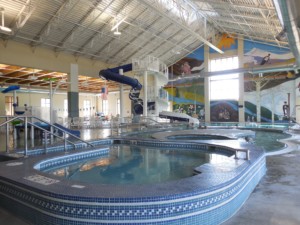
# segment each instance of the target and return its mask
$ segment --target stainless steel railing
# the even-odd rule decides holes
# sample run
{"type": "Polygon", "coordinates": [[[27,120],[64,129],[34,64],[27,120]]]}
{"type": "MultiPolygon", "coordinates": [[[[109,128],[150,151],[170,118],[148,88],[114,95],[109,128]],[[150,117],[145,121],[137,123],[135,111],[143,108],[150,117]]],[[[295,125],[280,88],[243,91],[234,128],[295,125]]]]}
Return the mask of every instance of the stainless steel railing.
{"type": "Polygon", "coordinates": [[[48,145],[48,134],[50,134],[51,142],[52,145],[53,143],[53,137],[55,137],[64,141],[64,150],[67,151],[67,143],[71,144],[75,147],[73,148],[76,149],[76,144],[73,142],[67,139],[66,135],[68,135],[80,142],[84,143],[88,146],[94,147],[95,146],[90,143],[85,141],[76,136],[71,133],[52,124],[51,124],[44,120],[34,116],[0,116],[0,118],[5,119],[5,122],[0,123],[0,127],[5,126],[6,126],[6,152],[9,153],[9,126],[11,122],[16,121],[22,121],[24,125],[24,133],[25,131],[24,140],[24,155],[28,157],[28,125],[32,126],[31,127],[31,138],[33,138],[34,128],[36,128],[44,132],[44,145],[45,153],[47,153],[48,145]],[[50,127],[50,131],[47,130],[35,123],[31,122],[34,119],[45,124],[50,127]],[[62,137],[53,132],[54,128],[55,129],[62,133],[64,135],[62,137]],[[30,119],[31,121],[28,120],[30,119]]]}

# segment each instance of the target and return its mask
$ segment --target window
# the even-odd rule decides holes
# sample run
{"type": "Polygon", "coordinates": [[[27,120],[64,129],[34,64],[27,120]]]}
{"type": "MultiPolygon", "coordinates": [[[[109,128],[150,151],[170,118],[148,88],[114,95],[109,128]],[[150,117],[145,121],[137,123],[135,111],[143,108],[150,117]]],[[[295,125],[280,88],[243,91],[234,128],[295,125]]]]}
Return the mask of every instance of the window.
{"type": "Polygon", "coordinates": [[[102,100],[102,108],[104,115],[108,115],[108,100],[102,100]]]}
{"type": "Polygon", "coordinates": [[[68,117],[68,100],[66,99],[64,99],[64,117],[68,117]]]}
{"type": "Polygon", "coordinates": [[[120,115],[120,99],[117,99],[117,114],[120,115]]]}
{"type": "Polygon", "coordinates": [[[5,96],[5,115],[9,116],[13,116],[13,114],[14,110],[13,109],[14,97],[10,96],[5,96]]]}
{"type": "Polygon", "coordinates": [[[41,107],[44,108],[50,108],[50,99],[48,98],[41,98],[41,107]]]}
{"type": "Polygon", "coordinates": [[[91,108],[91,104],[90,100],[84,100],[83,103],[83,109],[84,115],[85,117],[89,117],[90,116],[91,108]]]}
{"type": "Polygon", "coordinates": [[[50,122],[50,99],[48,98],[41,98],[41,112],[40,117],[45,120],[50,122]]]}
{"type": "MultiPolygon", "coordinates": [[[[217,75],[210,78],[210,92],[211,100],[215,100],[230,99],[238,100],[239,96],[239,75],[237,74],[230,74],[228,75],[217,75]]],[[[231,58],[227,58],[215,59],[210,61],[210,66],[211,72],[227,70],[234,69],[238,68],[239,63],[238,62],[238,57],[229,57],[231,58]]]]}

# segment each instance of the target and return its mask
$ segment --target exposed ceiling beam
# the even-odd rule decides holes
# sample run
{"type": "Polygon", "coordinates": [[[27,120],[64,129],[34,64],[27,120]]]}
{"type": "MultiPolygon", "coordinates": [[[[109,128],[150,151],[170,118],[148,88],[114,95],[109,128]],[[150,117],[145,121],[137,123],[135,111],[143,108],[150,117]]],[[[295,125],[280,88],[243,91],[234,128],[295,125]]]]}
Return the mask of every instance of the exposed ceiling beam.
{"type": "Polygon", "coordinates": [[[59,46],[64,46],[66,41],[80,28],[82,27],[78,25],[79,24],[81,24],[88,18],[95,9],[99,3],[100,4],[103,1],[101,0],[97,0],[96,2],[92,3],[94,5],[90,7],[90,8],[78,22],[79,23],[75,25],[71,30],[71,31],[67,33],[60,43],[59,46]]]}
{"type": "Polygon", "coordinates": [[[233,3],[232,4],[228,1],[223,2],[225,1],[211,0],[193,0],[197,3],[207,3],[212,5],[223,6],[221,5],[228,6],[226,5],[231,4],[231,6],[235,8],[239,8],[254,9],[258,9],[270,11],[276,11],[275,7],[272,6],[272,7],[262,5],[248,4],[236,2],[236,1],[233,3]]]}
{"type": "Polygon", "coordinates": [[[141,2],[148,7],[154,10],[155,12],[156,13],[165,18],[171,21],[175,24],[179,26],[180,27],[185,30],[196,38],[210,47],[216,51],[222,54],[223,53],[224,53],[223,51],[212,44],[204,38],[194,31],[189,28],[188,26],[183,24],[177,20],[169,16],[159,8],[145,0],[140,0],[140,2],[141,2]]]}
{"type": "MultiPolygon", "coordinates": [[[[32,46],[36,46],[41,44],[45,42],[46,40],[46,38],[49,34],[51,27],[57,20],[58,17],[59,19],[59,15],[61,15],[63,10],[65,10],[66,6],[73,0],[64,0],[64,2],[63,2],[55,13],[55,14],[51,16],[51,18],[43,27],[33,39],[35,41],[33,41],[29,44],[32,46]]],[[[80,0],[76,0],[78,1],[80,0]]]]}

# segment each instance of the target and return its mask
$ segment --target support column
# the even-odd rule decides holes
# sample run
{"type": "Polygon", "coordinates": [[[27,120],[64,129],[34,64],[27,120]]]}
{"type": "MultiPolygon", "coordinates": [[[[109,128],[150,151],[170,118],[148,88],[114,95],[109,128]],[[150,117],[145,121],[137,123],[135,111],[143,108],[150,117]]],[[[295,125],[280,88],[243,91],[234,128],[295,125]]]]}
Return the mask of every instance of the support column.
{"type": "Polygon", "coordinates": [[[300,79],[298,78],[296,79],[295,80],[295,87],[298,87],[298,88],[295,89],[295,99],[294,97],[295,101],[294,99],[295,105],[295,112],[296,122],[299,123],[300,121],[300,90],[299,86],[298,86],[300,82],[300,79]]]}
{"type": "Polygon", "coordinates": [[[50,118],[50,124],[53,124],[54,122],[53,107],[53,84],[51,80],[50,79],[49,88],[50,104],[50,110],[49,108],[50,112],[49,111],[50,118]]]}
{"type": "Polygon", "coordinates": [[[274,94],[274,88],[272,88],[271,91],[272,99],[272,103],[271,108],[272,114],[271,115],[272,123],[274,123],[275,119],[274,114],[276,105],[274,99],[275,95],[274,94]]]}
{"type": "MultiPolygon", "coordinates": [[[[120,93],[119,92],[120,102],[120,118],[121,118],[120,122],[123,123],[124,121],[124,116],[125,118],[124,111],[125,113],[124,106],[124,87],[122,83],[121,83],[119,87],[120,93]]],[[[119,69],[119,74],[122,75],[123,75],[123,69],[119,69]]]]}
{"type": "MultiPolygon", "coordinates": [[[[53,125],[54,121],[53,108],[53,84],[51,80],[50,79],[49,90],[50,102],[50,106],[49,111],[50,109],[49,115],[50,113],[50,124],[53,125]]],[[[51,135],[50,139],[50,143],[53,144],[54,138],[55,137],[51,134],[55,133],[52,131],[54,131],[52,126],[50,128],[51,135]]],[[[47,132],[44,133],[45,137],[44,135],[45,140],[43,141],[47,142],[47,132]]],[[[27,133],[27,128],[26,131],[27,133]]]]}
{"type": "Polygon", "coordinates": [[[13,104],[17,104],[15,105],[18,106],[17,103],[18,105],[17,98],[16,90],[14,90],[13,95],[13,104]]]}
{"type": "MultiPolygon", "coordinates": [[[[245,121],[245,115],[244,96],[244,73],[239,73],[239,95],[238,104],[239,106],[238,111],[239,121],[240,123],[244,123],[245,121]]],[[[238,41],[238,54],[239,64],[239,68],[243,68],[243,60],[242,60],[244,56],[244,40],[242,36],[239,36],[238,41]]]]}
{"type": "Polygon", "coordinates": [[[287,115],[290,122],[291,114],[291,103],[290,96],[291,98],[290,93],[287,93],[288,97],[288,101],[287,102],[288,106],[287,111],[287,115]]]}
{"type": "Polygon", "coordinates": [[[71,64],[70,67],[70,72],[68,75],[68,82],[70,82],[68,86],[68,117],[79,117],[79,103],[78,84],[78,64],[71,64]]]}
{"type": "Polygon", "coordinates": [[[144,74],[143,79],[144,77],[143,84],[144,95],[143,102],[143,116],[146,117],[147,117],[147,109],[148,111],[147,102],[148,98],[147,93],[148,90],[146,89],[148,89],[147,84],[148,83],[147,80],[148,76],[147,78],[147,71],[145,71],[144,74]]]}
{"type": "MultiPolygon", "coordinates": [[[[210,81],[209,77],[205,77],[204,80],[204,89],[205,107],[204,105],[205,113],[205,122],[210,122],[210,81]]],[[[209,70],[209,47],[206,45],[204,45],[204,72],[208,72],[209,70]]]]}
{"type": "Polygon", "coordinates": [[[158,82],[158,78],[156,74],[154,76],[154,99],[153,99],[155,103],[154,102],[155,106],[155,116],[158,116],[159,114],[159,104],[158,100],[161,96],[159,95],[158,82]]]}
{"type": "MultiPolygon", "coordinates": [[[[256,122],[261,122],[261,82],[259,81],[260,82],[256,82],[256,103],[257,103],[256,107],[257,113],[257,117],[256,122]]],[[[254,118],[253,117],[252,122],[254,122],[254,118]]],[[[261,76],[263,75],[258,75],[261,76]]]]}

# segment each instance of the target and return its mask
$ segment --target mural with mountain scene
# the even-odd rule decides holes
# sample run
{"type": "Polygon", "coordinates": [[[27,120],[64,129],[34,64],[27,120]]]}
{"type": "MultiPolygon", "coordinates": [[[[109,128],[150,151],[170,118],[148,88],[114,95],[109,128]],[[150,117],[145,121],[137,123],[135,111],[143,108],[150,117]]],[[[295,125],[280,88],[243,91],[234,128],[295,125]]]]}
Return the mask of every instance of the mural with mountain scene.
{"type": "Polygon", "coordinates": [[[295,105],[293,104],[295,101],[295,96],[290,93],[291,91],[295,90],[296,86],[295,83],[295,79],[290,79],[285,82],[279,84],[275,86],[271,86],[268,88],[261,90],[259,94],[255,90],[248,92],[244,92],[245,108],[245,120],[253,122],[257,121],[257,109],[256,109],[258,100],[260,102],[261,112],[261,122],[272,122],[273,118],[275,122],[286,121],[287,118],[283,109],[285,102],[289,102],[288,99],[290,99],[291,105],[289,105],[290,113],[289,117],[293,118],[295,115],[295,105]]]}
{"type": "Polygon", "coordinates": [[[258,120],[256,119],[257,113],[257,109],[256,105],[250,102],[246,101],[244,103],[245,118],[246,122],[255,122],[258,120]]]}
{"type": "Polygon", "coordinates": [[[169,79],[174,79],[174,78],[187,76],[193,74],[200,73],[204,68],[204,63],[203,65],[204,59],[204,47],[202,46],[196,50],[192,53],[185,57],[168,68],[169,74],[169,79]]]}
{"type": "Polygon", "coordinates": [[[277,66],[283,66],[292,65],[295,61],[295,59],[292,53],[289,49],[276,47],[270,45],[253,42],[244,40],[244,56],[243,60],[244,66],[245,68],[249,68],[261,66],[268,66],[266,65],[272,66],[276,65],[277,66]]]}
{"type": "Polygon", "coordinates": [[[194,117],[201,119],[204,119],[204,78],[194,78],[192,79],[188,79],[178,80],[174,81],[174,85],[171,81],[168,85],[166,85],[164,89],[168,91],[169,97],[169,101],[172,101],[173,107],[173,111],[178,112],[182,112],[194,117]]]}
{"type": "MultiPolygon", "coordinates": [[[[197,49],[193,52],[177,62],[169,67],[168,69],[169,73],[169,79],[174,79],[178,77],[184,78],[186,76],[199,73],[204,69],[204,46],[201,46],[201,47],[197,49]]],[[[225,33],[221,33],[216,35],[216,37],[214,37],[214,41],[211,40],[211,42],[224,51],[237,49],[237,40],[233,35],[229,35],[225,33]]],[[[210,48],[210,53],[215,53],[216,51],[214,49],[210,48]]]]}
{"type": "MultiPolygon", "coordinates": [[[[257,122],[257,115],[256,110],[257,112],[257,106],[251,102],[245,101],[245,118],[246,122],[257,122]]],[[[272,111],[265,107],[261,106],[261,122],[266,122],[271,123],[272,121],[272,111]]],[[[279,115],[275,114],[274,115],[274,121],[279,121],[281,117],[279,115]]]]}
{"type": "Polygon", "coordinates": [[[223,100],[221,101],[212,101],[210,102],[211,112],[211,121],[214,122],[237,122],[239,121],[238,114],[238,101],[232,100],[223,100]]]}

